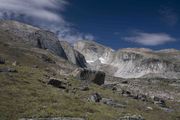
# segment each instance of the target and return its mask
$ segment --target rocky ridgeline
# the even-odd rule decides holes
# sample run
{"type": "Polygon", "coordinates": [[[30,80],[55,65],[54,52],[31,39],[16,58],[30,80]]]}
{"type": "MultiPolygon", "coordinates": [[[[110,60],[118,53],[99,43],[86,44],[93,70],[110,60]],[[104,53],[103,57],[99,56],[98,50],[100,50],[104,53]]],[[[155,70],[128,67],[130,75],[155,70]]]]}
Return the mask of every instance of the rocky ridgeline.
{"type": "Polygon", "coordinates": [[[12,35],[16,36],[16,38],[14,37],[11,42],[13,42],[17,44],[22,44],[43,49],[47,49],[49,50],[60,57],[65,59],[74,64],[80,67],[86,67],[86,62],[82,54],[73,49],[69,43],[61,42],[60,41],[54,33],[34,27],[29,25],[14,21],[0,21],[0,29],[11,34],[12,35]],[[17,39],[20,38],[21,38],[21,40],[17,39]]]}
{"type": "Polygon", "coordinates": [[[138,48],[133,48],[121,49],[117,51],[112,50],[112,49],[99,44],[92,41],[80,41],[76,43],[75,42],[74,47],[75,49],[84,55],[86,60],[91,68],[97,70],[101,70],[112,76],[126,78],[140,78],[145,77],[143,78],[153,77],[168,78],[172,79],[172,78],[176,79],[180,78],[180,69],[179,65],[180,51],[176,50],[176,51],[169,50],[162,51],[154,51],[147,49],[143,48],[137,49],[138,48]]]}

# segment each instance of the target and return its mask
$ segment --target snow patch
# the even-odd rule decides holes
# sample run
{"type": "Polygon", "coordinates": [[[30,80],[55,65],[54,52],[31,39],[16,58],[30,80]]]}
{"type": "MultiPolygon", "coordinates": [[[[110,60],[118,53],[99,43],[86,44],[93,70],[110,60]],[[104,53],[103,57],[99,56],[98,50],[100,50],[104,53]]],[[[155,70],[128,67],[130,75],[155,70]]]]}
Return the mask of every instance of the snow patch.
{"type": "Polygon", "coordinates": [[[106,62],[106,60],[104,58],[100,57],[99,59],[102,64],[105,64],[106,62]]]}
{"type": "Polygon", "coordinates": [[[91,63],[96,62],[91,60],[86,60],[87,63],[91,63]]]}

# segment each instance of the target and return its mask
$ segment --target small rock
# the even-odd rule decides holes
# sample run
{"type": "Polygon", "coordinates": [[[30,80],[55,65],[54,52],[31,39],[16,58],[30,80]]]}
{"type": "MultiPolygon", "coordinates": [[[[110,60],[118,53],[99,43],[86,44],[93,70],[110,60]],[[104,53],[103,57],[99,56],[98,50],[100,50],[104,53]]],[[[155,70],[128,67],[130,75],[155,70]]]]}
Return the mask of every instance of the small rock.
{"type": "Polygon", "coordinates": [[[120,83],[124,84],[128,84],[128,82],[129,81],[125,80],[120,83]]]}
{"type": "Polygon", "coordinates": [[[89,97],[89,100],[95,102],[99,102],[103,99],[102,98],[98,93],[95,93],[89,97]]]}
{"type": "Polygon", "coordinates": [[[168,113],[170,113],[174,111],[175,110],[165,107],[161,107],[161,109],[168,113]]]}
{"type": "Polygon", "coordinates": [[[102,85],[103,87],[104,88],[108,89],[112,89],[117,85],[115,84],[106,84],[102,85]]]}
{"type": "Polygon", "coordinates": [[[5,59],[0,56],[0,64],[5,64],[5,59]]]}
{"type": "Polygon", "coordinates": [[[111,99],[103,98],[102,98],[101,102],[104,104],[114,107],[119,108],[125,108],[126,106],[118,102],[111,99]]]}
{"type": "Polygon", "coordinates": [[[84,87],[80,87],[79,90],[84,91],[88,91],[89,89],[89,87],[87,86],[82,86],[84,87]]]}
{"type": "Polygon", "coordinates": [[[142,116],[138,115],[139,116],[134,115],[132,116],[125,116],[117,120],[145,120],[142,116]]]}
{"type": "Polygon", "coordinates": [[[160,98],[155,96],[154,96],[153,100],[156,101],[160,101],[160,98]]]}
{"type": "Polygon", "coordinates": [[[17,61],[15,61],[11,64],[14,66],[17,66],[17,61]]]}
{"type": "Polygon", "coordinates": [[[117,87],[114,86],[112,89],[112,91],[117,91],[117,87]]]}
{"type": "Polygon", "coordinates": [[[132,96],[131,95],[131,92],[124,90],[122,90],[122,95],[128,97],[132,96]]]}
{"type": "Polygon", "coordinates": [[[154,100],[154,104],[156,104],[160,106],[161,107],[166,107],[166,104],[164,100],[160,98],[155,96],[153,99],[154,100]]]}
{"type": "Polygon", "coordinates": [[[33,65],[33,68],[38,68],[38,65],[33,65]]]}
{"type": "Polygon", "coordinates": [[[154,109],[151,107],[147,107],[146,110],[148,111],[152,111],[154,109]]]}
{"type": "Polygon", "coordinates": [[[138,99],[144,101],[148,101],[148,99],[146,95],[140,94],[139,96],[138,94],[138,99]]]}
{"type": "Polygon", "coordinates": [[[13,68],[7,67],[5,68],[0,68],[0,72],[15,72],[13,73],[17,72],[17,70],[13,68]]]}
{"type": "Polygon", "coordinates": [[[63,82],[63,81],[52,78],[52,79],[49,80],[48,84],[53,86],[57,88],[66,89],[66,83],[63,82]]]}
{"type": "Polygon", "coordinates": [[[161,101],[154,101],[154,104],[156,104],[160,106],[161,107],[167,107],[165,101],[163,100],[159,100],[161,101]]]}

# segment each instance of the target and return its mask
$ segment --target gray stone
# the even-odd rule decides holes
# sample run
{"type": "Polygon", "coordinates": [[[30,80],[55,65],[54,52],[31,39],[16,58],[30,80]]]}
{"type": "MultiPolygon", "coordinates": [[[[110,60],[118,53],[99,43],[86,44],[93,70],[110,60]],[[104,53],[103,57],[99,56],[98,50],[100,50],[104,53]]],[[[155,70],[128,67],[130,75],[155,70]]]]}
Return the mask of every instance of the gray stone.
{"type": "Polygon", "coordinates": [[[125,105],[111,99],[103,98],[102,98],[101,102],[104,104],[114,107],[119,108],[125,108],[127,106],[125,105]]]}
{"type": "Polygon", "coordinates": [[[130,91],[122,90],[122,95],[127,97],[131,97],[132,96],[130,91]]]}
{"type": "Polygon", "coordinates": [[[138,115],[139,116],[135,115],[132,115],[134,116],[125,116],[118,119],[119,120],[145,120],[142,116],[138,115]]]}
{"type": "Polygon", "coordinates": [[[89,87],[87,86],[86,86],[79,87],[79,90],[84,91],[88,91],[89,89],[89,87]]]}
{"type": "Polygon", "coordinates": [[[5,59],[4,58],[0,56],[0,64],[5,64],[5,59]]]}
{"type": "Polygon", "coordinates": [[[85,81],[90,81],[98,85],[100,85],[104,84],[105,78],[105,73],[100,71],[96,71],[87,69],[77,69],[71,74],[74,74],[72,75],[78,79],[85,81]]]}
{"type": "Polygon", "coordinates": [[[99,95],[101,94],[95,93],[93,94],[89,97],[89,99],[90,101],[95,102],[100,102],[102,99],[103,98],[99,95]]]}
{"type": "Polygon", "coordinates": [[[155,96],[153,99],[154,100],[154,104],[156,104],[160,106],[161,107],[167,107],[165,102],[166,101],[160,98],[155,96]]]}
{"type": "Polygon", "coordinates": [[[57,88],[64,89],[66,89],[66,83],[62,81],[57,79],[51,78],[48,83],[48,84],[53,86],[57,88]]]}
{"type": "Polygon", "coordinates": [[[14,73],[18,71],[14,68],[6,67],[4,68],[0,68],[0,72],[13,72],[14,73]]]}

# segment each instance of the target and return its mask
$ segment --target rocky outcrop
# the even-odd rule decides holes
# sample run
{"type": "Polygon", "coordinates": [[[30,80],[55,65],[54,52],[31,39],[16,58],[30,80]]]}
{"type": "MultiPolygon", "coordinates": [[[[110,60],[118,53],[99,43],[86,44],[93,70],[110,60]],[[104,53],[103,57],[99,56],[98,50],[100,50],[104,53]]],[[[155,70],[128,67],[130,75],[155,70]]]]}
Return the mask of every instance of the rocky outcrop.
{"type": "Polygon", "coordinates": [[[32,41],[33,39],[35,44],[36,42],[35,46],[42,49],[47,49],[51,51],[59,56],[64,58],[67,59],[67,57],[64,51],[64,50],[61,45],[60,42],[55,34],[51,32],[42,30],[39,30],[29,36],[32,41]]]}
{"type": "Polygon", "coordinates": [[[57,36],[57,35],[49,31],[43,30],[36,27],[31,26],[26,24],[15,21],[6,21],[1,20],[0,23],[0,30],[7,32],[12,35],[16,36],[11,39],[11,43],[13,42],[19,44],[27,45],[29,48],[29,46],[38,48],[48,50],[52,52],[62,58],[78,66],[83,68],[86,67],[86,61],[83,55],[74,49],[69,43],[61,41],[61,43],[57,36]],[[20,38],[22,39],[19,39],[20,38]]]}
{"type": "Polygon", "coordinates": [[[68,42],[64,41],[60,41],[60,42],[62,46],[69,61],[70,61],[74,64],[75,64],[83,68],[85,68],[87,63],[86,62],[85,57],[79,52],[74,49],[68,42]]]}
{"type": "Polygon", "coordinates": [[[98,85],[100,85],[104,84],[105,78],[105,73],[100,71],[96,71],[87,69],[75,69],[77,70],[73,71],[72,75],[78,79],[89,82],[92,82],[98,85]]]}
{"type": "Polygon", "coordinates": [[[90,67],[95,70],[101,70],[112,76],[124,78],[139,78],[143,77],[145,78],[152,77],[169,78],[173,79],[172,78],[176,79],[180,78],[179,66],[180,60],[179,62],[180,51],[176,50],[177,51],[172,51],[167,52],[167,49],[164,53],[164,51],[153,51],[149,49],[142,48],[136,49],[138,48],[133,48],[121,49],[117,51],[115,51],[109,48],[99,44],[92,41],[80,41],[74,44],[74,48],[83,54],[90,67]],[[170,52],[171,54],[168,53],[170,52]]]}

